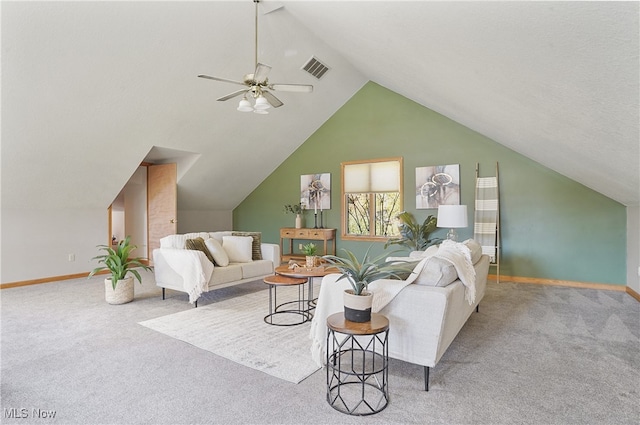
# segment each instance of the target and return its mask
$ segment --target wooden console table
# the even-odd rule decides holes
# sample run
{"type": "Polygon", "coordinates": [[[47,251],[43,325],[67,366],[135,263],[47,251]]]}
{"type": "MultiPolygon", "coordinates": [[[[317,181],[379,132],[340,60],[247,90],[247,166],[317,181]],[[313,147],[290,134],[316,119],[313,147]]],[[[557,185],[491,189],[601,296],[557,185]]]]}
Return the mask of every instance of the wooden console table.
{"type": "Polygon", "coordinates": [[[323,241],[323,251],[316,254],[322,256],[323,255],[328,254],[335,255],[336,249],[336,229],[320,228],[322,229],[310,228],[280,228],[280,246],[282,261],[287,262],[292,259],[297,260],[304,260],[304,254],[294,252],[294,240],[316,240],[323,241]],[[288,238],[288,251],[284,252],[284,240],[288,238]],[[333,243],[328,244],[329,240],[333,243]]]}

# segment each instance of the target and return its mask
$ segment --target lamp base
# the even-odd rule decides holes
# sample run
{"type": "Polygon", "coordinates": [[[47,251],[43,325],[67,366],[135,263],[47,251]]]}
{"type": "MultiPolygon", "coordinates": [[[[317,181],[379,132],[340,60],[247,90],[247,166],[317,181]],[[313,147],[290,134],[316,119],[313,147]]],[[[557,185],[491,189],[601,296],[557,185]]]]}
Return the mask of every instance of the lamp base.
{"type": "Polygon", "coordinates": [[[451,228],[447,234],[447,239],[452,241],[457,242],[458,238],[457,234],[455,230],[456,229],[451,228]]]}

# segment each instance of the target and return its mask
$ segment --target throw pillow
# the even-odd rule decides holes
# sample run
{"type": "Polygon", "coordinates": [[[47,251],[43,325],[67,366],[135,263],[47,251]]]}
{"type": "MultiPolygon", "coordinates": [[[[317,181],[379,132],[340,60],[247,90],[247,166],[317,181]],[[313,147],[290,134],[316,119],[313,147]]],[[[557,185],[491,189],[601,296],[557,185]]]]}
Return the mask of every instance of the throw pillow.
{"type": "Polygon", "coordinates": [[[214,239],[220,243],[221,245],[223,241],[222,237],[226,236],[231,236],[233,232],[231,231],[215,231],[213,232],[209,232],[209,237],[214,239]]]}
{"type": "Polygon", "coordinates": [[[473,239],[468,239],[463,242],[469,249],[471,254],[471,260],[472,264],[476,264],[479,259],[481,258],[482,254],[482,248],[478,242],[473,239]]]}
{"type": "Polygon", "coordinates": [[[437,245],[431,245],[424,251],[413,251],[408,255],[412,258],[415,259],[419,259],[429,257],[434,255],[438,250],[439,246],[437,245]]]}
{"type": "Polygon", "coordinates": [[[229,258],[226,252],[221,244],[217,240],[210,238],[205,241],[206,246],[213,258],[216,265],[222,267],[228,266],[229,262],[229,258]]]}
{"type": "Polygon", "coordinates": [[[224,236],[222,245],[229,258],[230,262],[252,262],[252,248],[253,238],[249,236],[224,236]]]}
{"type": "Polygon", "coordinates": [[[252,245],[252,260],[261,260],[263,259],[261,251],[261,232],[243,232],[235,231],[231,234],[234,236],[249,236],[253,238],[252,245]]]}
{"type": "Polygon", "coordinates": [[[193,239],[187,239],[185,242],[185,247],[186,249],[202,251],[213,264],[214,260],[207,248],[205,244],[204,239],[200,237],[193,239]]]}
{"type": "Polygon", "coordinates": [[[453,264],[441,258],[435,257],[429,257],[426,261],[420,273],[415,281],[415,283],[419,285],[444,287],[455,281],[458,277],[457,272],[453,264]]]}

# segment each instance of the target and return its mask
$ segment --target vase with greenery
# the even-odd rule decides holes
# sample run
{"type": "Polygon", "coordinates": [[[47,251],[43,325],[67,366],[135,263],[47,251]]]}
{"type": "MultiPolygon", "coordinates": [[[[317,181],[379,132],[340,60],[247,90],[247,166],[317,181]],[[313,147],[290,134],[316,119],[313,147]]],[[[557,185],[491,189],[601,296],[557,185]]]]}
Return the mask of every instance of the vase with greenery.
{"type": "Polygon", "coordinates": [[[99,250],[106,252],[102,255],[95,256],[92,260],[98,260],[98,263],[104,265],[96,268],[89,274],[89,278],[101,271],[108,270],[112,275],[105,279],[105,297],[107,302],[111,304],[123,304],[133,300],[134,290],[134,277],[142,284],[142,279],[140,273],[134,268],[141,268],[150,272],[151,268],[142,263],[142,258],[136,257],[134,258],[130,257],[131,252],[137,248],[135,245],[131,245],[129,235],[125,239],[119,242],[115,249],[106,245],[98,245],[99,250]]]}
{"type": "Polygon", "coordinates": [[[296,218],[295,225],[296,228],[303,228],[303,214],[305,211],[305,206],[300,203],[296,204],[284,204],[284,213],[291,213],[296,214],[296,218]]]}
{"type": "Polygon", "coordinates": [[[342,248],[347,257],[341,257],[333,255],[324,255],[322,258],[339,270],[341,275],[337,280],[347,279],[352,288],[345,290],[345,319],[355,322],[369,322],[371,317],[372,294],[368,289],[369,283],[381,279],[404,279],[407,273],[411,271],[416,264],[410,262],[386,261],[385,259],[390,253],[384,253],[374,258],[369,257],[372,244],[367,250],[361,262],[352,251],[342,248]]]}
{"type": "Polygon", "coordinates": [[[384,246],[385,250],[389,245],[400,245],[413,251],[424,251],[430,246],[442,242],[442,238],[430,238],[430,236],[437,228],[437,218],[430,214],[421,225],[417,222],[411,213],[404,211],[397,215],[399,222],[398,226],[400,237],[388,239],[384,246]]]}
{"type": "Polygon", "coordinates": [[[317,251],[317,246],[313,243],[303,244],[301,251],[305,256],[306,262],[306,267],[311,268],[316,267],[317,263],[317,256],[315,255],[317,251]]]}

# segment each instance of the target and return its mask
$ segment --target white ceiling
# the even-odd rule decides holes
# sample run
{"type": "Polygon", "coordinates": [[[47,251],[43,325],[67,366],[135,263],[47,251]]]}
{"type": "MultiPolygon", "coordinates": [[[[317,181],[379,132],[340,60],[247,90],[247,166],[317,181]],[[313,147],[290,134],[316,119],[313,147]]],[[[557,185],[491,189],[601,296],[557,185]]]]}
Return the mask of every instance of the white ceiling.
{"type": "Polygon", "coordinates": [[[264,1],[260,6],[260,28],[259,60],[272,66],[271,82],[314,84],[313,94],[276,93],[286,105],[265,116],[236,112],[237,98],[225,103],[214,100],[239,88],[235,85],[195,78],[200,73],[238,80],[253,70],[253,4],[252,0],[225,2],[0,2],[2,21],[2,208],[36,208],[45,204],[55,208],[107,208],[138,165],[154,146],[201,155],[179,182],[179,209],[232,209],[370,79],[626,205],[640,205],[639,92],[639,2],[528,2],[264,1]],[[332,68],[320,82],[299,69],[313,54],[332,68]]]}

